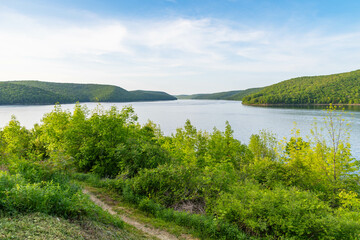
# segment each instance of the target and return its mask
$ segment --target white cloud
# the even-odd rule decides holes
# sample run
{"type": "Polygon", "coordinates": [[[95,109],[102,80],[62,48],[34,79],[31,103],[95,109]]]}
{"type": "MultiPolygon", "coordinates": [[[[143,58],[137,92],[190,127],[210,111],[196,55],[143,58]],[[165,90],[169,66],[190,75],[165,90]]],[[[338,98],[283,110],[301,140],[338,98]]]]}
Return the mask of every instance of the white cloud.
{"type": "Polygon", "coordinates": [[[149,47],[156,47],[168,49],[174,49],[194,53],[208,53],[210,48],[214,47],[218,48],[227,44],[254,41],[260,40],[264,32],[258,31],[248,31],[233,29],[225,25],[209,19],[194,20],[186,19],[176,19],[176,20],[161,22],[157,22],[153,23],[141,30],[142,38],[137,40],[142,40],[142,44],[143,44],[149,47]]]}
{"type": "Polygon", "coordinates": [[[58,27],[55,25],[33,21],[28,22],[27,18],[20,15],[19,19],[9,16],[8,22],[12,28],[3,28],[0,25],[0,49],[2,57],[29,57],[49,59],[65,58],[73,55],[84,54],[99,55],[109,53],[126,53],[127,49],[121,44],[127,33],[126,28],[119,23],[115,22],[111,22],[104,25],[97,25],[86,27],[75,26],[65,27],[58,27]],[[20,18],[22,21],[18,22],[20,18]]]}
{"type": "Polygon", "coordinates": [[[199,19],[136,20],[132,21],[101,19],[84,24],[58,20],[47,21],[10,11],[0,11],[0,79],[33,79],[74,82],[93,82],[114,84],[131,89],[142,88],[164,90],[174,93],[191,92],[221,91],[233,88],[240,89],[265,85],[300,75],[322,74],[356,69],[360,60],[360,48],[358,42],[360,32],[330,34],[319,31],[299,32],[295,30],[284,30],[259,27],[252,28],[237,24],[209,18],[199,19]]]}

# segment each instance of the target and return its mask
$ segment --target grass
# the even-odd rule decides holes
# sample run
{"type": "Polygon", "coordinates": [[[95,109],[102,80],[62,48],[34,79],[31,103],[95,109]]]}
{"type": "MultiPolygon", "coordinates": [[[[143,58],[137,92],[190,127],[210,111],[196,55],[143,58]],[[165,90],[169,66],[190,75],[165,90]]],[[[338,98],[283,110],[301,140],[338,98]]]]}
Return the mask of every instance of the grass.
{"type": "MultiPolygon", "coordinates": [[[[143,223],[147,227],[154,228],[166,231],[176,236],[180,239],[197,239],[190,236],[192,235],[197,236],[196,232],[193,231],[185,227],[180,226],[173,222],[168,222],[158,218],[154,217],[152,214],[146,213],[138,209],[135,204],[133,204],[123,201],[123,197],[114,191],[102,188],[94,187],[82,183],[88,190],[98,198],[110,206],[120,215],[125,215],[130,218],[137,221],[143,223]]],[[[125,223],[125,229],[129,229],[129,225],[125,223]]],[[[201,237],[200,235],[196,237],[201,237]]]]}
{"type": "Polygon", "coordinates": [[[92,181],[93,175],[88,175],[87,180],[84,175],[80,175],[84,177],[83,181],[78,182],[86,187],[89,191],[108,205],[112,207],[112,209],[121,215],[125,215],[137,221],[147,225],[148,227],[160,229],[168,232],[176,236],[180,239],[229,239],[259,239],[259,238],[247,236],[245,233],[240,233],[231,228],[233,226],[227,225],[225,226],[219,225],[214,229],[214,220],[204,215],[190,215],[184,212],[178,212],[171,209],[165,209],[157,211],[152,215],[152,206],[145,206],[145,207],[150,207],[150,209],[143,209],[142,204],[134,204],[125,199],[123,195],[119,194],[116,190],[111,189],[108,184],[112,185],[111,182],[96,181],[92,181]],[[215,232],[219,230],[224,232],[224,227],[226,228],[230,227],[225,234],[222,236],[215,232]],[[214,233],[210,233],[211,230],[215,231],[214,233]],[[235,233],[238,236],[231,235],[235,233]],[[221,230],[216,228],[223,228],[221,230]]]}
{"type": "Polygon", "coordinates": [[[202,239],[258,239],[257,237],[248,235],[233,224],[220,220],[208,215],[196,214],[190,214],[186,212],[180,212],[170,208],[166,208],[144,196],[135,195],[125,182],[114,179],[101,179],[93,174],[85,174],[77,173],[72,175],[72,178],[85,186],[91,186],[91,190],[101,199],[110,199],[110,203],[107,202],[108,205],[116,206],[120,207],[120,211],[127,211],[132,210],[125,214],[142,222],[151,224],[151,225],[160,229],[163,229],[172,234],[181,237],[182,234],[189,234],[202,239]]]}
{"type": "Polygon", "coordinates": [[[43,213],[32,213],[30,214],[19,214],[11,216],[4,216],[0,217],[0,239],[45,239],[50,239],[55,240],[59,239],[63,240],[72,239],[86,239],[90,240],[101,239],[126,239],[133,240],[148,239],[147,237],[132,229],[122,229],[109,225],[107,225],[94,221],[87,220],[83,221],[74,221],[63,219],[65,218],[51,216],[43,213]]]}
{"type": "Polygon", "coordinates": [[[132,239],[136,240],[141,239],[149,239],[147,235],[128,226],[125,227],[123,222],[118,216],[113,216],[91,201],[88,196],[82,193],[80,186],[70,182],[64,175],[50,174],[39,169],[31,168],[28,166],[15,175],[4,171],[0,171],[0,239],[107,239],[132,239]]]}

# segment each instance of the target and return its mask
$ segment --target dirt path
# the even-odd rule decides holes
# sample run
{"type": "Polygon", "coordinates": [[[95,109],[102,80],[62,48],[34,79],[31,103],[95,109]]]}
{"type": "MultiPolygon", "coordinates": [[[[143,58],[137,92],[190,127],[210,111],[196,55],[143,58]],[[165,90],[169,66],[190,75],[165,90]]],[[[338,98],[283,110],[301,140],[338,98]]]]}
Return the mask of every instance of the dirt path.
{"type": "Polygon", "coordinates": [[[145,224],[136,221],[124,215],[119,215],[112,209],[113,208],[98,198],[93,194],[87,190],[85,189],[84,188],[83,193],[89,195],[91,200],[96,204],[113,215],[118,215],[122,220],[128,224],[133,226],[139,230],[153,237],[155,237],[162,240],[175,240],[179,239],[175,236],[165,231],[160,230],[147,227],[145,224]]]}

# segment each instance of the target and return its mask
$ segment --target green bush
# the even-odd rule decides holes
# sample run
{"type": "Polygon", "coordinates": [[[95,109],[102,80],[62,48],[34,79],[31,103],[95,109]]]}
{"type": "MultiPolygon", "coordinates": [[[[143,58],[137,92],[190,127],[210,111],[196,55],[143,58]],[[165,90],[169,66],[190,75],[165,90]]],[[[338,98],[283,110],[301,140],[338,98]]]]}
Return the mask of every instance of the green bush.
{"type": "Polygon", "coordinates": [[[77,217],[84,213],[86,200],[81,194],[78,189],[75,189],[68,185],[61,185],[53,183],[52,181],[48,182],[44,181],[37,183],[30,183],[26,181],[26,179],[19,174],[15,175],[11,175],[5,172],[0,172],[1,195],[4,197],[1,200],[2,209],[8,212],[42,212],[57,215],[68,217],[77,217]]]}
{"type": "Polygon", "coordinates": [[[150,213],[154,215],[156,215],[159,211],[163,209],[160,204],[158,204],[151,200],[147,198],[142,198],[138,205],[139,209],[145,212],[150,213]]]}
{"type": "Polygon", "coordinates": [[[147,169],[142,171],[135,177],[129,180],[131,187],[135,194],[149,197],[166,206],[173,206],[184,201],[204,201],[201,191],[202,187],[201,179],[198,179],[197,172],[198,174],[198,169],[194,167],[163,165],[153,169],[147,169]]]}
{"type": "Polygon", "coordinates": [[[19,174],[15,175],[11,175],[6,172],[0,171],[0,210],[4,213],[17,213],[40,212],[52,215],[61,216],[67,218],[77,218],[88,217],[92,219],[97,219],[104,223],[111,223],[117,226],[122,226],[122,221],[115,218],[94,204],[87,196],[82,193],[80,188],[69,184],[63,184],[55,183],[52,181],[44,181],[36,183],[27,182],[26,179],[19,174]]]}
{"type": "Polygon", "coordinates": [[[151,214],[158,218],[163,219],[167,221],[174,222],[178,225],[187,227],[187,228],[195,230],[202,238],[223,239],[229,239],[233,240],[238,239],[248,239],[247,235],[239,230],[235,225],[222,221],[220,221],[211,216],[202,215],[198,214],[191,214],[187,212],[181,212],[166,208],[148,198],[142,198],[138,205],[139,209],[143,211],[151,214]]]}
{"type": "Polygon", "coordinates": [[[10,190],[16,186],[16,184],[20,185],[24,185],[25,183],[25,179],[19,174],[15,175],[11,175],[6,172],[2,171],[0,171],[0,200],[1,202],[5,201],[6,196],[6,192],[10,190]]]}
{"type": "MultiPolygon", "coordinates": [[[[131,181],[125,181],[121,179],[106,179],[93,181],[99,178],[93,174],[80,174],[78,173],[73,175],[75,179],[84,181],[95,187],[105,187],[109,189],[114,190],[121,194],[124,201],[134,204],[141,210],[163,220],[170,222],[174,222],[179,225],[187,227],[194,230],[201,238],[222,239],[249,239],[249,236],[240,230],[236,225],[217,219],[211,215],[193,214],[186,212],[180,212],[170,208],[167,208],[155,201],[143,195],[142,196],[134,192],[131,185],[131,181]]],[[[153,170],[146,170],[145,172],[149,171],[153,170]]]]}
{"type": "Polygon", "coordinates": [[[307,239],[311,238],[320,239],[338,239],[337,237],[342,236],[342,239],[352,239],[360,233],[360,222],[346,220],[339,215],[334,215],[332,210],[329,205],[322,201],[315,195],[311,192],[299,190],[295,188],[276,187],[272,190],[264,188],[257,184],[247,182],[244,184],[236,186],[232,189],[232,193],[223,193],[217,201],[217,205],[214,211],[218,217],[236,224],[241,228],[259,235],[271,235],[307,239]],[[347,229],[345,233],[343,229],[347,229]]]}
{"type": "Polygon", "coordinates": [[[118,164],[120,168],[122,174],[126,174],[127,177],[134,177],[140,170],[145,169],[150,169],[158,167],[160,165],[170,162],[170,158],[165,150],[162,149],[156,142],[152,141],[147,141],[139,139],[130,139],[124,144],[120,144],[117,148],[115,154],[116,159],[118,159],[118,164]]]}
{"type": "Polygon", "coordinates": [[[44,181],[51,181],[55,183],[64,184],[68,184],[70,180],[68,175],[65,171],[61,171],[57,169],[54,169],[51,163],[44,161],[36,161],[25,159],[19,159],[15,161],[11,161],[8,167],[11,174],[19,174],[31,183],[36,183],[44,181]]]}

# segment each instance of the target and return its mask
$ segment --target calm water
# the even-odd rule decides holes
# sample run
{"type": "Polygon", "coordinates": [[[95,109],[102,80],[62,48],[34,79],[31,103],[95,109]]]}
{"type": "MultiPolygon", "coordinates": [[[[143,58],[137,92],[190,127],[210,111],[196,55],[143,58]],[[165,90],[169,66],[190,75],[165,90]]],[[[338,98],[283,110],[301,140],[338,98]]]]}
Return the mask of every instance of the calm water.
{"type": "MultiPolygon", "coordinates": [[[[120,107],[127,105],[132,105],[139,118],[139,123],[145,123],[149,119],[160,125],[163,132],[168,135],[175,132],[178,127],[182,127],[187,119],[190,119],[193,125],[198,129],[212,131],[214,127],[224,131],[225,121],[228,121],[233,128],[235,137],[244,143],[248,143],[250,135],[256,133],[263,129],[266,129],[276,133],[279,139],[290,136],[295,124],[300,131],[302,136],[309,135],[312,124],[316,121],[320,125],[324,123],[325,110],[313,108],[271,108],[243,106],[240,102],[232,101],[200,100],[180,100],[176,101],[152,102],[118,103],[101,103],[106,109],[113,105],[120,107]]],[[[22,125],[30,129],[35,123],[39,123],[44,113],[50,112],[54,106],[0,106],[0,127],[4,127],[11,119],[11,115],[15,115],[22,125]]],[[[360,108],[352,108],[345,114],[344,118],[351,123],[351,135],[352,153],[358,159],[360,159],[360,108]]],[[[65,104],[62,108],[72,110],[75,104],[65,104]]],[[[90,110],[95,108],[97,103],[86,103],[90,110]]]]}

